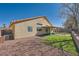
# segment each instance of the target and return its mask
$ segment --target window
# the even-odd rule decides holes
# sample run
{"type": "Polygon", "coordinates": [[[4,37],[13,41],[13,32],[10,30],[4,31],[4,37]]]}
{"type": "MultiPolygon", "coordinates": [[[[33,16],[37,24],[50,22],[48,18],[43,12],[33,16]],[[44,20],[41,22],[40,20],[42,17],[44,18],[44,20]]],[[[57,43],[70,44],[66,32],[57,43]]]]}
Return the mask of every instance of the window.
{"type": "Polygon", "coordinates": [[[32,32],[32,26],[28,26],[28,32],[32,32]]]}
{"type": "Polygon", "coordinates": [[[42,30],[41,26],[42,28],[42,24],[37,23],[37,31],[41,31],[42,30]]]}
{"type": "Polygon", "coordinates": [[[37,31],[41,31],[42,30],[41,27],[37,27],[37,31]]]}

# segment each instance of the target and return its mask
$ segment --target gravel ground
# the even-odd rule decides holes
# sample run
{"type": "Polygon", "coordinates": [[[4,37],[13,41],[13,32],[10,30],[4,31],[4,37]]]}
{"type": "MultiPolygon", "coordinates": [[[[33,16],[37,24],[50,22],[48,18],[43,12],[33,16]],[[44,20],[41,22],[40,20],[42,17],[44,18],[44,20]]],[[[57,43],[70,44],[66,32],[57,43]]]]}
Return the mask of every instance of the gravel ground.
{"type": "Polygon", "coordinates": [[[71,55],[69,53],[65,52],[65,54],[62,54],[62,51],[56,48],[54,48],[50,46],[48,46],[40,42],[41,38],[42,37],[38,37],[34,36],[36,37],[31,37],[22,39],[18,39],[5,41],[4,43],[0,44],[0,56],[58,56],[71,55]]]}

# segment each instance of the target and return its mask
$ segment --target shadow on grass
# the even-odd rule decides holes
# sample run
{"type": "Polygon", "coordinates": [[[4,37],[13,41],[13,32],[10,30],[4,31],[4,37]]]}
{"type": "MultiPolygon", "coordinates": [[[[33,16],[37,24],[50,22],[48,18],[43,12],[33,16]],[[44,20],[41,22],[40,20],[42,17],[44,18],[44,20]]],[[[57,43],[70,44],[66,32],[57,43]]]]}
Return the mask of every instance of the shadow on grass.
{"type": "MultiPolygon", "coordinates": [[[[69,43],[74,41],[71,40],[65,40],[61,41],[54,41],[56,42],[50,41],[47,43],[46,44],[54,47],[57,47],[57,42],[58,44],[58,49],[61,49],[62,53],[62,55],[69,56],[67,55],[72,55],[72,54],[67,51],[64,50],[64,46],[69,45],[67,44],[71,44],[69,43]],[[64,52],[68,52],[69,53],[66,53],[64,52]],[[56,46],[55,45],[56,43],[56,46]]],[[[77,52],[77,51],[76,50],[76,52],[77,52]]]]}

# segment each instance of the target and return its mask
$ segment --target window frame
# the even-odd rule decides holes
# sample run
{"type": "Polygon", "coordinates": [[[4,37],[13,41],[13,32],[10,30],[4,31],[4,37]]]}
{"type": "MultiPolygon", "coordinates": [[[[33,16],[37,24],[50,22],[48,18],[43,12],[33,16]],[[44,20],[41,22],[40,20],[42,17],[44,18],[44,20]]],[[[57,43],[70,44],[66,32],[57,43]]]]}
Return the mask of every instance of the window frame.
{"type": "Polygon", "coordinates": [[[28,32],[32,32],[33,30],[32,26],[28,26],[27,29],[28,32]]]}

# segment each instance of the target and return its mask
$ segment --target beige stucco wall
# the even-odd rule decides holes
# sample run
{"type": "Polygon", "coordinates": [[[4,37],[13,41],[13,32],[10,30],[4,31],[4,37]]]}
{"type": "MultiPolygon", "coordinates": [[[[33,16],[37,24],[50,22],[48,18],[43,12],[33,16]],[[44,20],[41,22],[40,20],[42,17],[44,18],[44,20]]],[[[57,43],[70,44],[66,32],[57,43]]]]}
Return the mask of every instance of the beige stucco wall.
{"type": "Polygon", "coordinates": [[[36,35],[37,31],[36,26],[37,23],[40,23],[44,25],[42,26],[48,26],[46,25],[50,26],[50,24],[43,18],[38,18],[38,19],[27,21],[15,24],[15,35],[14,33],[15,39],[18,38],[23,38],[32,36],[36,35]],[[32,32],[28,32],[28,26],[32,26],[32,32]]]}
{"type": "Polygon", "coordinates": [[[39,18],[38,22],[42,23],[44,27],[45,26],[51,26],[45,18],[39,18]]]}

